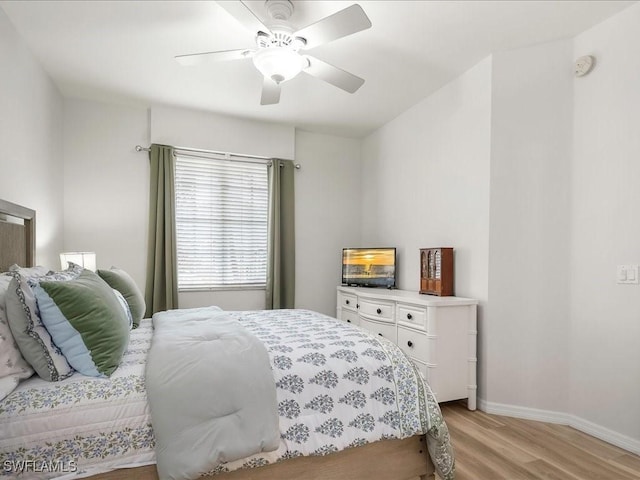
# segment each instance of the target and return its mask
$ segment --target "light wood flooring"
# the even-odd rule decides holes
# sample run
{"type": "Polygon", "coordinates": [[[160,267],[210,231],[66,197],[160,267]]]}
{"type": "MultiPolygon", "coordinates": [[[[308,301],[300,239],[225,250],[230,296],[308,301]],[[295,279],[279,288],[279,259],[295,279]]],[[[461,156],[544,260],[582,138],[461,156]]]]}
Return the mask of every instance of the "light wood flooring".
{"type": "Polygon", "coordinates": [[[468,411],[464,402],[451,402],[440,405],[449,429],[456,455],[456,480],[640,480],[640,457],[567,426],[489,415],[480,411],[468,411]]]}

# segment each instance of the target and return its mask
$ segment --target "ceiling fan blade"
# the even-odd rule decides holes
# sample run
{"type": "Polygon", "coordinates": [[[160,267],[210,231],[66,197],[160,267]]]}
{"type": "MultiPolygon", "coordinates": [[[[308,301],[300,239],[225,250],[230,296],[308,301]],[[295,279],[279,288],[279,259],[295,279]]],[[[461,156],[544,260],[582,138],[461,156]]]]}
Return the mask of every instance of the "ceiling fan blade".
{"type": "Polygon", "coordinates": [[[240,49],[234,50],[197,53],[195,54],[180,55],[176,56],[175,60],[182,65],[187,66],[197,65],[207,63],[211,63],[220,61],[237,60],[248,58],[251,58],[254,54],[256,50],[248,49],[240,49]]]}
{"type": "Polygon", "coordinates": [[[227,1],[218,1],[218,4],[236,19],[241,25],[254,34],[260,31],[267,33],[270,33],[270,29],[264,25],[264,24],[249,8],[249,7],[240,0],[227,1]]]}
{"type": "Polygon", "coordinates": [[[275,104],[279,103],[281,89],[280,85],[276,83],[272,80],[266,77],[264,77],[262,93],[261,98],[261,105],[268,105],[275,104]]]}
{"type": "Polygon", "coordinates": [[[357,3],[353,5],[314,23],[294,33],[294,37],[303,37],[307,42],[304,48],[309,49],[355,33],[370,28],[372,24],[364,11],[357,3]]]}
{"type": "Polygon", "coordinates": [[[311,75],[319,78],[329,83],[350,93],[356,92],[365,82],[363,79],[341,69],[311,56],[304,56],[309,62],[309,66],[303,70],[305,72],[311,75]]]}

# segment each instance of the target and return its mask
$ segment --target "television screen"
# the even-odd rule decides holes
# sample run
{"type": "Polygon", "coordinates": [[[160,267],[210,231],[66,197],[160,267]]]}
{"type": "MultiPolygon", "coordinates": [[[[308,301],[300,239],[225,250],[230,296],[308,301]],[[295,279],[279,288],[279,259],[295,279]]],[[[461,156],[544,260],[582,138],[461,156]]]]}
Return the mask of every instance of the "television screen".
{"type": "Polygon", "coordinates": [[[396,248],[343,248],[342,265],[342,283],[348,285],[394,288],[396,284],[396,248]]]}

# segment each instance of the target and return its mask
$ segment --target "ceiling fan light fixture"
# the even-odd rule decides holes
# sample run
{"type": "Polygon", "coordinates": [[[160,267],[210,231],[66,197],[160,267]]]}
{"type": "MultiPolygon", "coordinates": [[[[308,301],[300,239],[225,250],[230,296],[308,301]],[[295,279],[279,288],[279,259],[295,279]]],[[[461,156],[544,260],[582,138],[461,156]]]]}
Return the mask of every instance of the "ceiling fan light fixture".
{"type": "Polygon", "coordinates": [[[292,79],[308,66],[308,61],[296,52],[288,48],[282,47],[263,48],[254,55],[253,60],[255,67],[266,77],[271,79],[278,84],[284,81],[292,79]]]}
{"type": "Polygon", "coordinates": [[[183,65],[190,65],[212,61],[233,60],[252,58],[254,65],[263,75],[261,105],[271,105],[279,103],[281,88],[280,84],[295,77],[303,70],[309,75],[324,81],[349,93],[354,93],[364,84],[365,80],[315,57],[299,53],[370,28],[372,24],[361,6],[355,3],[298,30],[289,21],[294,11],[293,0],[263,0],[270,20],[265,23],[254,13],[245,0],[218,1],[219,5],[235,18],[238,22],[255,35],[255,47],[251,49],[217,51],[175,56],[176,60],[183,65]]]}

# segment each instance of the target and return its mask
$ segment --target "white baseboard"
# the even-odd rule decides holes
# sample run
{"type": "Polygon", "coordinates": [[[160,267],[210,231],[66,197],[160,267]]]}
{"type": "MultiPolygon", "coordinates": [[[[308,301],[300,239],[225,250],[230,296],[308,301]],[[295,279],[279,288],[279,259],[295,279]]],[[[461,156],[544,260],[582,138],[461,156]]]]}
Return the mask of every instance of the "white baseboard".
{"type": "Polygon", "coordinates": [[[551,411],[525,407],[516,406],[485,401],[484,399],[478,399],[478,408],[486,413],[493,414],[557,424],[568,425],[576,429],[633,453],[640,455],[640,440],[635,439],[619,433],[576,416],[560,412],[551,411]]]}

